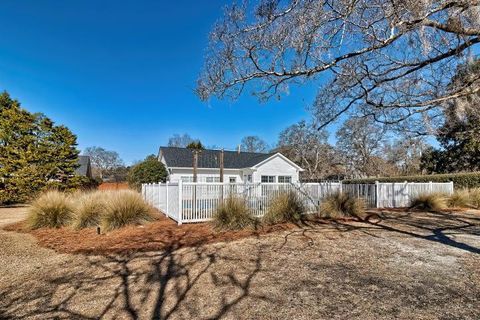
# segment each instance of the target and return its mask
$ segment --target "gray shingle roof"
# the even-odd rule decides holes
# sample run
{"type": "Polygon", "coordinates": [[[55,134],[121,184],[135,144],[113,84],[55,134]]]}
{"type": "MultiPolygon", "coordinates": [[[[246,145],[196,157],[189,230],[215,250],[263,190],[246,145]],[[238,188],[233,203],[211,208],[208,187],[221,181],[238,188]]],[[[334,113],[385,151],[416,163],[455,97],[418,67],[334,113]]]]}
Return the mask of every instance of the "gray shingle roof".
{"type": "Polygon", "coordinates": [[[85,176],[89,176],[90,174],[90,157],[88,156],[79,155],[78,158],[78,164],[80,165],[75,171],[77,175],[85,176]]]}
{"type": "MultiPolygon", "coordinates": [[[[224,168],[231,169],[237,169],[251,167],[272,156],[274,154],[262,153],[241,152],[231,151],[224,151],[224,168]]],[[[168,167],[193,167],[193,156],[192,149],[172,147],[160,147],[160,153],[164,157],[168,167]]],[[[198,168],[219,168],[219,158],[220,150],[201,150],[198,159],[198,168]]]]}

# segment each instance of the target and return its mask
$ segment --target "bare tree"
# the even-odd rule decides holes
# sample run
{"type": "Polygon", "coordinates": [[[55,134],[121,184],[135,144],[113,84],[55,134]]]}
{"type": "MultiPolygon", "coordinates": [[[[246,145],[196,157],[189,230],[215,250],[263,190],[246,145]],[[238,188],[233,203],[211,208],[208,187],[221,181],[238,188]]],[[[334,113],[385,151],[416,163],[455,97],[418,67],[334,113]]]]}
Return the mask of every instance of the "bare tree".
{"type": "Polygon", "coordinates": [[[101,179],[105,174],[113,172],[115,168],[116,169],[123,166],[123,162],[120,157],[118,153],[114,151],[105,150],[104,148],[93,146],[94,147],[89,147],[84,150],[84,154],[90,156],[91,162],[94,168],[94,172],[97,172],[101,179]]]}
{"type": "Polygon", "coordinates": [[[335,170],[340,163],[333,147],[327,143],[328,136],[326,132],[317,130],[312,124],[309,124],[305,121],[301,121],[283,130],[280,134],[277,150],[302,167],[305,171],[303,176],[308,179],[320,179],[330,175],[339,173],[335,170]]]}
{"type": "Polygon", "coordinates": [[[186,133],[182,135],[178,134],[175,134],[171,137],[169,138],[168,142],[168,146],[171,147],[176,147],[185,148],[190,144],[194,142],[199,141],[197,140],[192,138],[186,133]]]}
{"type": "Polygon", "coordinates": [[[480,91],[480,78],[472,78],[455,87],[449,86],[449,82],[457,67],[469,57],[480,42],[480,0],[262,0],[256,5],[245,3],[228,7],[222,20],[215,25],[211,33],[204,68],[198,80],[197,93],[203,100],[213,96],[236,98],[246,89],[263,99],[281,95],[292,84],[303,84],[311,82],[319,86],[319,91],[312,109],[320,128],[335,121],[343,114],[371,117],[377,121],[414,134],[430,133],[442,120],[441,108],[444,103],[456,98],[468,96],[480,91]]]}
{"type": "Polygon", "coordinates": [[[365,177],[383,175],[392,175],[392,168],[386,168],[386,162],[382,157],[381,152],[383,148],[383,144],[387,139],[384,128],[378,125],[366,118],[354,118],[345,122],[343,126],[337,131],[337,148],[342,154],[343,161],[347,168],[347,175],[355,177],[365,177]]]}
{"type": "Polygon", "coordinates": [[[257,136],[247,136],[241,139],[241,148],[243,151],[250,152],[265,152],[268,150],[267,143],[263,140],[257,136]]]}

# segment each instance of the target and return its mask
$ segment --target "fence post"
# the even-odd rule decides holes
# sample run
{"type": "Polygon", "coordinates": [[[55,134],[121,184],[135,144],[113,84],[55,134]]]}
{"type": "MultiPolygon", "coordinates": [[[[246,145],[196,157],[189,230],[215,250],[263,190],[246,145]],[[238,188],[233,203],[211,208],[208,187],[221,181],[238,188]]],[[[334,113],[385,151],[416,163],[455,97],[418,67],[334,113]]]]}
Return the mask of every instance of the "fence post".
{"type": "Polygon", "coordinates": [[[165,213],[168,219],[169,216],[169,212],[168,214],[169,208],[169,182],[167,179],[166,184],[166,208],[165,213]]]}
{"type": "Polygon", "coordinates": [[[454,182],[452,181],[450,181],[450,194],[453,194],[454,192],[454,182]]]}
{"type": "Polygon", "coordinates": [[[375,207],[377,208],[381,207],[379,205],[379,181],[375,181],[375,207]]]}
{"type": "Polygon", "coordinates": [[[178,208],[179,208],[178,215],[178,225],[180,225],[182,224],[183,210],[182,206],[183,200],[183,191],[182,180],[180,179],[178,183],[178,198],[179,203],[178,208]]]}
{"type": "Polygon", "coordinates": [[[339,193],[342,194],[343,192],[343,183],[344,182],[340,181],[339,188],[339,193]]]}
{"type": "Polygon", "coordinates": [[[432,193],[433,191],[433,183],[431,180],[429,183],[429,193],[432,193]]]}

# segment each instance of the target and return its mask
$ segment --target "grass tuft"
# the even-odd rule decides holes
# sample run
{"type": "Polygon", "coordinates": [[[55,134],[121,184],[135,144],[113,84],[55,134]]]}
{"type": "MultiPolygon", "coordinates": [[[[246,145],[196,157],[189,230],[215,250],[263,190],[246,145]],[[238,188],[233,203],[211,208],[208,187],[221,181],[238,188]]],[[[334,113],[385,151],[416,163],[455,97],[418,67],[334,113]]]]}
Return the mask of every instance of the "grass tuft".
{"type": "Polygon", "coordinates": [[[233,196],[229,196],[223,203],[219,205],[213,216],[212,223],[216,229],[225,230],[237,230],[246,228],[254,225],[256,221],[247,206],[244,200],[238,197],[233,196]]]}
{"type": "Polygon", "coordinates": [[[470,206],[476,209],[480,209],[480,188],[474,188],[469,190],[469,202],[470,206]]]}
{"type": "Polygon", "coordinates": [[[273,224],[285,222],[296,222],[302,219],[302,215],[305,211],[305,207],[302,202],[298,195],[293,191],[285,191],[280,193],[271,200],[268,209],[266,213],[263,217],[263,222],[267,224],[273,224]]]}
{"type": "Polygon", "coordinates": [[[365,203],[363,199],[356,198],[349,195],[345,193],[335,193],[326,197],[322,202],[320,206],[319,215],[322,218],[332,218],[334,219],[339,218],[352,217],[359,218],[365,213],[366,207],[365,203]]]}
{"type": "Polygon", "coordinates": [[[103,194],[105,198],[105,212],[101,217],[101,225],[103,230],[109,231],[129,225],[136,225],[145,223],[154,220],[155,218],[151,213],[151,207],[142,199],[141,195],[134,191],[128,190],[120,190],[113,192],[106,192],[103,194]]]}
{"type": "Polygon", "coordinates": [[[74,208],[72,200],[65,194],[57,191],[49,191],[42,194],[32,202],[32,204],[28,211],[27,224],[31,229],[36,229],[44,227],[57,228],[67,225],[71,222],[74,208]]]}
{"type": "Polygon", "coordinates": [[[469,207],[470,205],[470,194],[468,190],[466,189],[460,189],[462,190],[457,190],[451,195],[447,198],[447,203],[448,207],[457,208],[462,208],[469,207]]]}
{"type": "Polygon", "coordinates": [[[80,229],[97,226],[100,224],[101,218],[105,212],[106,208],[105,197],[106,199],[106,192],[97,191],[95,192],[91,192],[83,193],[79,194],[75,204],[73,220],[73,227],[76,229],[80,229]]]}
{"type": "Polygon", "coordinates": [[[426,211],[437,212],[444,210],[447,206],[447,198],[444,194],[432,193],[430,194],[421,194],[415,197],[412,201],[410,206],[411,210],[412,208],[426,211]]]}

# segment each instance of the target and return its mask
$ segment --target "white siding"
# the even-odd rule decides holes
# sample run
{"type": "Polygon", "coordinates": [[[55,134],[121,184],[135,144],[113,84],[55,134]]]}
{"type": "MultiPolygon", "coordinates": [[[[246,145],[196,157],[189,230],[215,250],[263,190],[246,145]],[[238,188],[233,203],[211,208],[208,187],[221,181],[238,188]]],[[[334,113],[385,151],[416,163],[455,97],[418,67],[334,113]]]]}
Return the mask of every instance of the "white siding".
{"type": "Polygon", "coordinates": [[[278,176],[292,176],[292,182],[295,183],[299,181],[299,172],[297,168],[292,165],[287,161],[278,155],[273,157],[266,162],[257,167],[256,171],[254,171],[253,176],[253,182],[261,182],[261,175],[271,176],[275,176],[275,182],[279,181],[278,180],[278,176]]]}
{"type": "MultiPolygon", "coordinates": [[[[169,178],[171,182],[178,182],[181,178],[183,176],[193,177],[193,169],[187,168],[170,168],[171,172],[169,178]]],[[[219,177],[219,169],[213,169],[199,168],[197,172],[197,176],[198,182],[206,182],[206,177],[219,177]]],[[[224,169],[224,182],[229,182],[230,177],[236,178],[236,183],[243,183],[243,177],[242,170],[232,169],[224,169]]]]}

